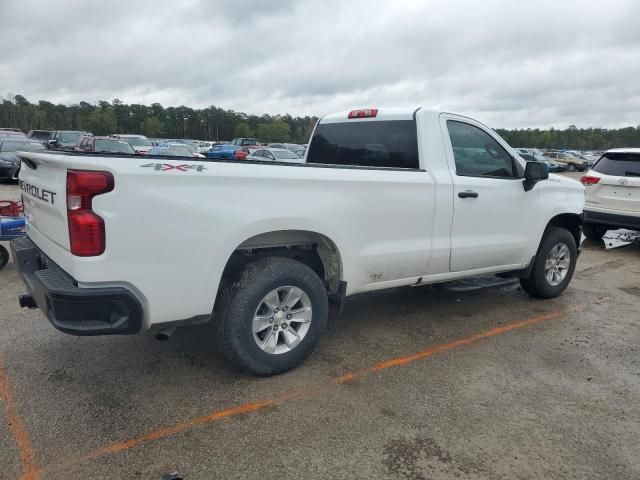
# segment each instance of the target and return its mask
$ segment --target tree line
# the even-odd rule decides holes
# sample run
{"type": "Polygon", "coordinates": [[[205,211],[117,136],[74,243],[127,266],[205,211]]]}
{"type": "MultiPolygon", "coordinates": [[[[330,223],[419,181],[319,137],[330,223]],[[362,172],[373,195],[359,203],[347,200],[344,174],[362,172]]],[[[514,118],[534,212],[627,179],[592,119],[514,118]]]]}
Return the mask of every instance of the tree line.
{"type": "MultiPolygon", "coordinates": [[[[264,142],[282,142],[307,143],[318,117],[293,117],[289,115],[250,115],[213,106],[196,110],[185,106],[165,107],[158,103],[150,105],[126,104],[116,98],[112,102],[100,101],[95,105],[84,101],[71,105],[56,104],[43,100],[31,104],[24,96],[8,94],[0,103],[0,127],[16,127],[26,132],[32,129],[57,130],[86,130],[98,135],[117,133],[143,134],[152,138],[186,138],[206,140],[229,140],[236,137],[255,137],[264,142]]],[[[615,129],[595,128],[579,128],[572,126],[567,129],[497,129],[498,133],[511,145],[517,147],[588,150],[600,150],[619,147],[640,147],[640,126],[615,129]]]]}
{"type": "Polygon", "coordinates": [[[105,135],[116,133],[143,134],[151,138],[175,138],[209,140],[229,140],[236,137],[255,137],[266,142],[281,142],[306,143],[317,121],[316,117],[293,117],[289,115],[250,115],[213,106],[196,110],[185,106],[173,107],[165,107],[158,103],[150,105],[126,104],[116,98],[112,102],[100,101],[96,105],[82,101],[77,104],[69,105],[57,104],[44,100],[32,104],[24,96],[11,94],[0,101],[0,127],[10,127],[19,128],[25,132],[36,129],[49,130],[82,130],[91,132],[96,135],[105,135]]]}
{"type": "Polygon", "coordinates": [[[498,134],[504,138],[511,146],[527,148],[565,149],[574,150],[605,150],[610,148],[629,147],[640,147],[640,126],[635,127],[631,126],[617,129],[591,128],[579,128],[571,125],[568,129],[558,130],[551,128],[547,130],[533,129],[497,129],[498,134]]]}

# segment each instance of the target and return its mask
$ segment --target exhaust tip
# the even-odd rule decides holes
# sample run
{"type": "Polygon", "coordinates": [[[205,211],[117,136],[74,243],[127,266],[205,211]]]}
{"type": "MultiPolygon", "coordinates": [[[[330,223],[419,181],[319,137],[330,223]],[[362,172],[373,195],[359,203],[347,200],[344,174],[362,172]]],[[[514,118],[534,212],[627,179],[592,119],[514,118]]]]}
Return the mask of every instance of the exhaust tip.
{"type": "Polygon", "coordinates": [[[28,308],[33,309],[37,308],[37,303],[36,305],[35,301],[32,296],[27,294],[24,294],[19,296],[18,301],[19,299],[19,304],[21,308],[28,308]]]}

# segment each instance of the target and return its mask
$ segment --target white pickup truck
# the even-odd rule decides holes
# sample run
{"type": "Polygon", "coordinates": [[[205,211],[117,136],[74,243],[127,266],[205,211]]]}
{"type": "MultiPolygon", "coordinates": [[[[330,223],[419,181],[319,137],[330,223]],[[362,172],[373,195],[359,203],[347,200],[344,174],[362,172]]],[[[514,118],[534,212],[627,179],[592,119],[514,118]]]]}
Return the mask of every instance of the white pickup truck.
{"type": "Polygon", "coordinates": [[[167,157],[138,157],[71,152],[23,153],[20,180],[29,235],[12,243],[13,255],[29,293],[19,299],[22,306],[41,309],[57,329],[76,335],[133,334],[149,329],[166,338],[177,326],[214,321],[217,341],[228,358],[248,372],[264,375],[286,371],[299,363],[314,350],[327,321],[329,299],[341,302],[352,294],[393,287],[429,284],[488,274],[519,277],[524,291],[541,298],[558,296],[571,280],[578,255],[585,187],[570,179],[549,174],[545,163],[525,162],[491,129],[467,116],[416,108],[354,110],[322,117],[314,130],[304,163],[219,160],[167,157]]]}

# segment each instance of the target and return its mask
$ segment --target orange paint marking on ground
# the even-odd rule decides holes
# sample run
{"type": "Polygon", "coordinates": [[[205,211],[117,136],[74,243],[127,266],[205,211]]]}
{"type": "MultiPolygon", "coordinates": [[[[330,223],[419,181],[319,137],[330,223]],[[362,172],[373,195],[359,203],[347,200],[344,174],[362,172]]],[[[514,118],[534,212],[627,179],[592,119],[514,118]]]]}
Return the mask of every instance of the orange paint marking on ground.
{"type": "Polygon", "coordinates": [[[13,437],[18,450],[22,466],[22,474],[19,480],[37,480],[39,477],[39,470],[35,460],[35,455],[33,450],[31,438],[19,414],[16,402],[15,402],[10,380],[1,358],[0,359],[0,399],[4,405],[4,416],[9,429],[13,437]]]}
{"type": "Polygon", "coordinates": [[[81,461],[92,459],[126,450],[138,445],[150,442],[182,432],[193,428],[197,426],[213,422],[221,419],[249,413],[266,407],[274,404],[273,399],[261,402],[253,403],[248,403],[238,406],[214,412],[208,415],[195,418],[191,420],[155,430],[137,437],[124,441],[114,443],[93,451],[83,456],[81,461]]]}
{"type": "Polygon", "coordinates": [[[516,322],[510,323],[502,326],[494,327],[484,332],[466,337],[447,343],[433,346],[411,355],[393,358],[379,363],[359,373],[373,372],[406,365],[433,355],[439,353],[457,348],[461,346],[471,344],[483,339],[506,333],[518,329],[539,323],[545,321],[558,318],[563,316],[569,312],[569,310],[561,310],[516,322]]]}
{"type": "MultiPolygon", "coordinates": [[[[325,383],[293,390],[277,398],[254,403],[247,403],[239,406],[217,411],[201,417],[155,430],[131,439],[113,443],[53,468],[56,470],[89,460],[124,451],[136,446],[148,443],[206,424],[219,420],[253,412],[269,406],[277,405],[326,389],[325,383]]],[[[344,374],[331,380],[332,384],[345,384],[361,376],[395,367],[401,367],[428,357],[485,339],[546,321],[559,318],[571,312],[584,308],[580,306],[567,309],[559,310],[538,316],[492,328],[486,331],[446,343],[434,346],[407,356],[402,356],[383,361],[364,369],[344,374]]],[[[25,477],[24,480],[30,480],[37,477],[25,477]]]]}

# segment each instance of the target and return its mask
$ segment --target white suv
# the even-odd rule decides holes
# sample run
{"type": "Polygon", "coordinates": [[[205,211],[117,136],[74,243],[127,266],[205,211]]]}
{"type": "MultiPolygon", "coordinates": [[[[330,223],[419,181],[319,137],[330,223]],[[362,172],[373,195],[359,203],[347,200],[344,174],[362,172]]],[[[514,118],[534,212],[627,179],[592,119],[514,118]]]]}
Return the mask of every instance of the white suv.
{"type": "Polygon", "coordinates": [[[640,148],[609,149],[580,180],[586,187],[586,201],[585,205],[583,230],[586,237],[595,240],[600,240],[608,229],[621,228],[640,230],[640,148]]]}

